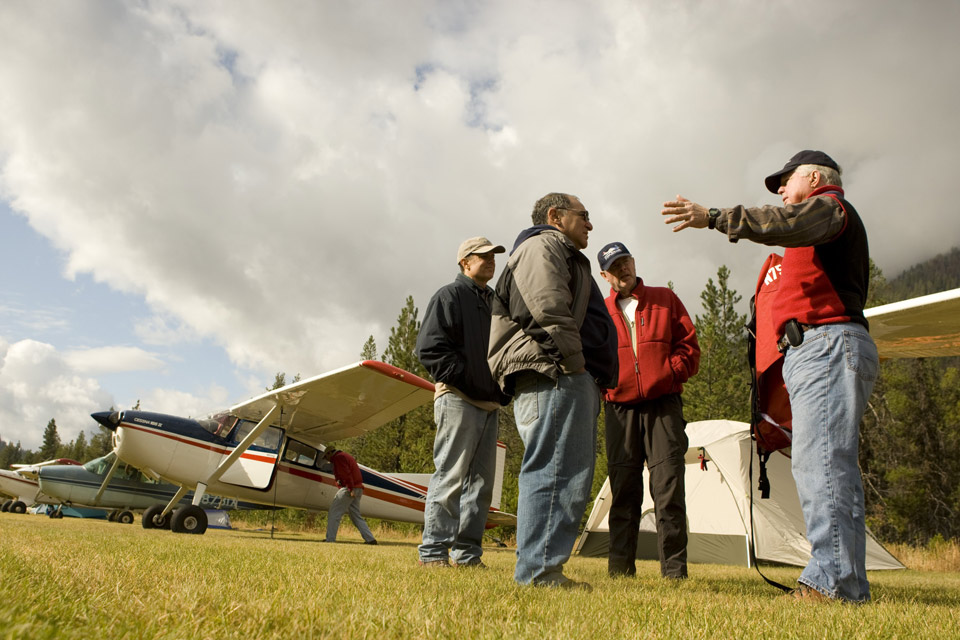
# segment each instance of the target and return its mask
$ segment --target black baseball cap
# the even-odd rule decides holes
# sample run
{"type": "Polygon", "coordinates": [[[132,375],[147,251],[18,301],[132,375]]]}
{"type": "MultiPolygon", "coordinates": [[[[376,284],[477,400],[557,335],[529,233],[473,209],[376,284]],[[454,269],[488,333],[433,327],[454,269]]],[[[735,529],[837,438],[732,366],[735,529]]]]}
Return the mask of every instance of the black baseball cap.
{"type": "Polygon", "coordinates": [[[604,246],[598,253],[598,261],[602,271],[607,271],[612,264],[619,258],[632,255],[623,243],[617,242],[613,242],[604,246]]]}
{"type": "Polygon", "coordinates": [[[780,181],[782,177],[802,165],[809,164],[818,165],[832,168],[838,171],[840,170],[839,166],[832,158],[822,151],[810,150],[803,150],[794,155],[781,170],[765,178],[765,185],[769,192],[776,194],[780,186],[780,181]]]}

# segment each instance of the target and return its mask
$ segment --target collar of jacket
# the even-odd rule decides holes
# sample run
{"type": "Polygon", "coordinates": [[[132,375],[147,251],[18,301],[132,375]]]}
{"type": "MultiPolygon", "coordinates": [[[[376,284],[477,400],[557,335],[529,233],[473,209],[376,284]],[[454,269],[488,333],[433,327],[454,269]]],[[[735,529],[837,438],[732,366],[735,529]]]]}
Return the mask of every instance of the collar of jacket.
{"type": "Polygon", "coordinates": [[[840,197],[844,197],[844,192],[842,188],[838,186],[829,184],[818,188],[811,192],[807,199],[832,192],[837,192],[840,197]]]}
{"type": "Polygon", "coordinates": [[[573,252],[581,253],[566,235],[554,226],[553,225],[536,225],[523,230],[518,236],[510,253],[511,256],[523,242],[535,236],[546,233],[551,233],[558,234],[562,240],[568,247],[573,252]]]}
{"type": "MultiPolygon", "coordinates": [[[[625,297],[633,297],[638,299],[638,300],[642,299],[644,291],[644,284],[641,277],[637,276],[637,283],[633,290],[625,297]]],[[[615,300],[619,299],[619,295],[612,287],[610,291],[610,296],[615,300]]]]}
{"type": "Polygon", "coordinates": [[[492,288],[487,285],[482,286],[461,272],[456,275],[456,280],[469,285],[482,297],[487,295],[493,292],[492,288]]]}

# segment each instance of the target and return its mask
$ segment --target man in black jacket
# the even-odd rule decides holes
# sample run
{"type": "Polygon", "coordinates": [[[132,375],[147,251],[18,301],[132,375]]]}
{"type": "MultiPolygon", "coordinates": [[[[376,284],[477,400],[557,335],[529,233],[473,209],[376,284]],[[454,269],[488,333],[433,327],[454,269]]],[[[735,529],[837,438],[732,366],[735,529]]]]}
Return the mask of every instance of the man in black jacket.
{"type": "Polygon", "coordinates": [[[452,283],[440,288],[429,302],[417,341],[417,356],[436,382],[435,407],[436,434],[434,448],[435,472],[429,484],[424,517],[423,541],[419,548],[420,565],[428,567],[482,567],[482,537],[492,496],[495,477],[499,407],[508,401],[491,375],[486,358],[490,330],[492,289],[487,284],[495,273],[495,254],[506,252],[503,246],[495,246],[484,237],[474,237],[463,242],[458,249],[457,260],[461,272],[452,283]]]}

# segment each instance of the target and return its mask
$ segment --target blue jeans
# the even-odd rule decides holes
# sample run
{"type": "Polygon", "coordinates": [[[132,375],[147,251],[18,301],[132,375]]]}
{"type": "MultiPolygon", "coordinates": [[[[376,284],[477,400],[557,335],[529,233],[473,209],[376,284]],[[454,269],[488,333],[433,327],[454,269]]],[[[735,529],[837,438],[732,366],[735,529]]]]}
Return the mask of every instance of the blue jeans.
{"type": "Polygon", "coordinates": [[[493,493],[495,478],[499,410],[486,411],[471,404],[453,393],[446,393],[435,400],[434,413],[437,429],[434,445],[434,462],[436,469],[429,483],[424,516],[423,541],[418,550],[422,562],[446,560],[449,555],[456,564],[473,564],[479,562],[482,554],[482,538],[493,493]]]}
{"type": "Polygon", "coordinates": [[[595,461],[597,419],[600,405],[599,389],[589,373],[562,375],[555,381],[538,374],[520,374],[517,380],[514,410],[517,427],[525,448],[519,479],[516,581],[521,584],[565,583],[562,570],[571,553],[591,490],[595,461]]]}
{"type": "Polygon", "coordinates": [[[792,466],[813,556],[797,581],[833,598],[863,603],[871,598],[864,564],[866,542],[864,496],[858,462],[859,425],[878,372],[878,354],[872,339],[862,326],[850,323],[827,325],[808,330],[801,345],[786,351],[782,374],[790,397],[792,416],[792,466]]]}
{"type": "Polygon", "coordinates": [[[326,541],[331,542],[335,541],[341,520],[344,514],[348,514],[351,521],[358,530],[366,543],[375,539],[367,524],[361,515],[359,506],[363,491],[360,487],[351,490],[342,487],[334,497],[329,510],[326,533],[326,541]]]}

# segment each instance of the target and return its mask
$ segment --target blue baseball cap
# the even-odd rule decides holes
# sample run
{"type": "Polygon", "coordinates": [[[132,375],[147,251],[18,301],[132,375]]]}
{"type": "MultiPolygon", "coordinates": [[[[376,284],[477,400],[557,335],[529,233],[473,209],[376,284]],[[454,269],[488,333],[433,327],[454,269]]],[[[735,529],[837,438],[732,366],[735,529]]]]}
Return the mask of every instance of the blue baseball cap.
{"type": "Polygon", "coordinates": [[[612,264],[619,258],[632,255],[622,242],[613,242],[604,246],[599,252],[597,258],[602,271],[607,271],[612,264]]]}

